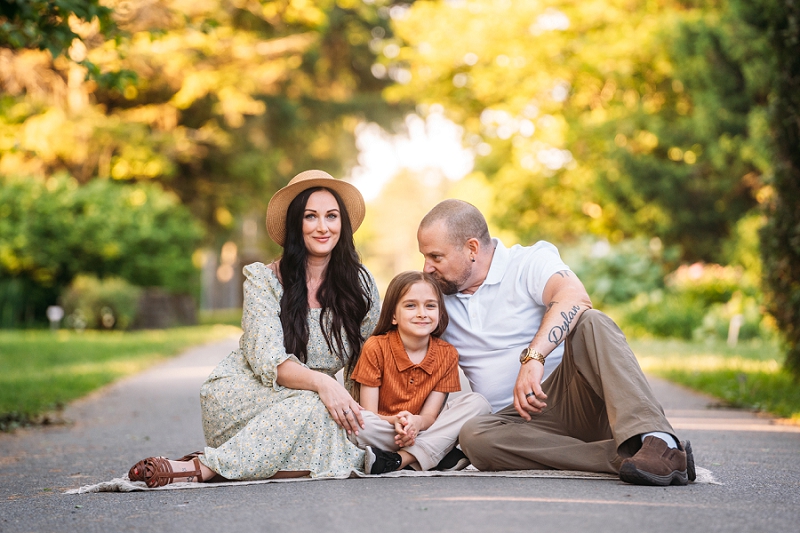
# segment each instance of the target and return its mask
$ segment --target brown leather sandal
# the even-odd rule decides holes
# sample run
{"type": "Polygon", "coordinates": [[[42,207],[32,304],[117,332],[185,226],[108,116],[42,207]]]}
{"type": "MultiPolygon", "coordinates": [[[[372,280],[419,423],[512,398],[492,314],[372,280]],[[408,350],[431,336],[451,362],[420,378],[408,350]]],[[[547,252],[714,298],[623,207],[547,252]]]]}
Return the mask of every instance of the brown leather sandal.
{"type": "Polygon", "coordinates": [[[174,482],[179,478],[189,478],[184,481],[189,481],[204,482],[199,460],[196,458],[192,459],[195,470],[193,471],[174,472],[168,459],[161,457],[151,457],[144,460],[144,481],[149,489],[164,486],[174,482]]]}
{"type": "MultiPolygon", "coordinates": [[[[146,471],[145,464],[150,458],[138,462],[129,470],[128,477],[130,481],[146,481],[144,476],[146,471]]],[[[202,451],[197,451],[186,455],[178,459],[174,459],[174,461],[190,461],[204,454],[202,451]]]]}

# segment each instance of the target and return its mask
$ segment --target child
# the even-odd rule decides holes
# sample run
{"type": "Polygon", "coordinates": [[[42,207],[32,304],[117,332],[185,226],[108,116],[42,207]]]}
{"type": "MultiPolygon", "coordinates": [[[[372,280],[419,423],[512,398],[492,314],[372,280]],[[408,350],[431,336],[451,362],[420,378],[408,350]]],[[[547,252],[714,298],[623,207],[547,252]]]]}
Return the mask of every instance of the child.
{"type": "Polygon", "coordinates": [[[400,273],[390,282],[376,329],[364,345],[358,362],[352,374],[352,379],[360,384],[360,401],[365,428],[350,437],[353,442],[366,450],[365,471],[369,474],[382,474],[409,466],[418,470],[461,470],[470,463],[465,455],[455,447],[459,431],[468,418],[492,412],[489,403],[478,393],[463,394],[445,403],[450,392],[460,391],[458,368],[458,353],[452,345],[438,338],[448,325],[448,318],[437,282],[428,274],[415,271],[400,273]]]}

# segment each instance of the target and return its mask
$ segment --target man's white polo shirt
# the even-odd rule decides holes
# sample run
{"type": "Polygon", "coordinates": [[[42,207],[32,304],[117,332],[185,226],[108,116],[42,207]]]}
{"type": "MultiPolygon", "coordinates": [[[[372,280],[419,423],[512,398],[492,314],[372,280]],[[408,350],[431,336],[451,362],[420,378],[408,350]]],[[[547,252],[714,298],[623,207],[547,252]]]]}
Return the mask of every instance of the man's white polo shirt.
{"type": "MultiPolygon", "coordinates": [[[[472,390],[481,394],[491,403],[494,412],[513,403],[513,388],[520,368],[519,357],[521,352],[531,341],[538,330],[546,308],[542,300],[542,294],[547,281],[557,272],[571,269],[562,261],[556,246],[542,240],[529,247],[517,245],[507,249],[498,239],[493,239],[496,245],[491,265],[485,281],[473,295],[458,293],[444,298],[450,321],[442,338],[455,346],[459,353],[459,363],[470,383],[472,390]]],[[[563,343],[547,356],[545,367],[545,379],[560,364],[563,353],[563,343]]]]}

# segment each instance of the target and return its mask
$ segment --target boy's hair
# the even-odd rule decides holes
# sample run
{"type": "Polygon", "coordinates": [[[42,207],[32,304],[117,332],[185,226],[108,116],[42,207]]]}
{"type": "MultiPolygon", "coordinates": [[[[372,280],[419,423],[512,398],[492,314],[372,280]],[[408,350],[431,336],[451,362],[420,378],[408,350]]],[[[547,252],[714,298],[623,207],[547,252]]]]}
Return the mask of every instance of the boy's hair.
{"type": "Polygon", "coordinates": [[[396,328],[392,321],[397,305],[413,284],[420,282],[427,283],[433,288],[437,298],[439,309],[439,321],[436,329],[430,334],[438,338],[444,332],[449,322],[449,318],[444,303],[443,295],[436,281],[430,274],[419,271],[406,271],[395,276],[388,286],[377,325],[372,335],[382,335],[396,328]]]}

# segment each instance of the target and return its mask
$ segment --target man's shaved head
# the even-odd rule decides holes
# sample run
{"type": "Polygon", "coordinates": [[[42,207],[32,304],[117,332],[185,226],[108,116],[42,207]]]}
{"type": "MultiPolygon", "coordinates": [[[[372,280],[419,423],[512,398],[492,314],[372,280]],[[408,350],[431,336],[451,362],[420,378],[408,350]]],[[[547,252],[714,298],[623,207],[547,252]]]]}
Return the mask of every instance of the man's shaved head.
{"type": "Polygon", "coordinates": [[[420,224],[420,229],[424,229],[439,221],[443,221],[447,230],[448,241],[454,246],[461,247],[470,239],[475,238],[484,246],[491,247],[491,239],[486,221],[481,212],[474,206],[467,202],[455,199],[448,199],[439,203],[425,215],[420,224]]]}

